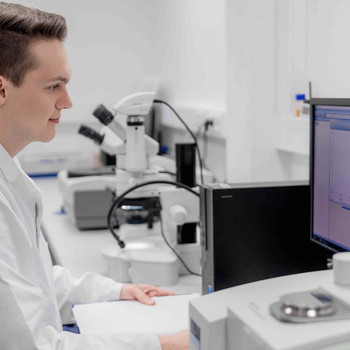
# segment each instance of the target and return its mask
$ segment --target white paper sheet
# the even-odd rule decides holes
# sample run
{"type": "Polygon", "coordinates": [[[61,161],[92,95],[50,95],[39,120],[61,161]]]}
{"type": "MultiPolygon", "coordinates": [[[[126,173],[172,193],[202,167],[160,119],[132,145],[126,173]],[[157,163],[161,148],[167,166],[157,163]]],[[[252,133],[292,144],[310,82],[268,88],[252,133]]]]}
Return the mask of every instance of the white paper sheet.
{"type": "Polygon", "coordinates": [[[75,305],[72,309],[81,334],[100,334],[123,333],[139,333],[168,334],[189,328],[189,301],[200,296],[198,293],[172,296],[156,297],[151,298],[157,303],[152,306],[142,304],[136,301],[120,301],[75,305]]]}

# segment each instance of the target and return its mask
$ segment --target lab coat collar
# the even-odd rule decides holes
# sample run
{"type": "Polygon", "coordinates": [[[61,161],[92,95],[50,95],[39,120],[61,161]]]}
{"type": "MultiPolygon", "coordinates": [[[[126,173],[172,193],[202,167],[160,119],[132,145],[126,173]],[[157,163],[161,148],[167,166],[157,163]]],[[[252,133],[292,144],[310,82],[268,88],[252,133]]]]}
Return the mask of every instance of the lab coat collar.
{"type": "Polygon", "coordinates": [[[16,178],[20,173],[20,166],[17,159],[10,156],[4,147],[0,144],[0,161],[1,167],[0,171],[2,171],[7,180],[7,181],[11,182],[15,180],[16,178]]]}

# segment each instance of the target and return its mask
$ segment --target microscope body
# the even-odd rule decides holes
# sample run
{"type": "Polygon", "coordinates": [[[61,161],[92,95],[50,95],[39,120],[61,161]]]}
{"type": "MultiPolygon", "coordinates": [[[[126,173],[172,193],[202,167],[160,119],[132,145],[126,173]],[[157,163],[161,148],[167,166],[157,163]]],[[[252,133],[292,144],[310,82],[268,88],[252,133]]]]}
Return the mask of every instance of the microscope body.
{"type": "MultiPolygon", "coordinates": [[[[129,217],[126,222],[118,226],[118,234],[125,244],[124,248],[114,244],[103,251],[110,277],[123,282],[144,283],[151,283],[157,285],[172,285],[176,283],[179,275],[189,273],[182,266],[172,250],[166,243],[165,238],[194,272],[199,273],[200,269],[200,261],[199,256],[200,248],[198,243],[178,245],[177,232],[183,223],[199,221],[199,205],[198,198],[187,191],[167,185],[155,183],[133,190],[124,197],[128,204],[122,204],[115,212],[116,217],[122,213],[129,217]],[[147,210],[153,210],[141,204],[153,199],[159,199],[162,215],[152,214],[153,223],[136,220],[147,210]]],[[[147,92],[130,95],[120,101],[113,107],[114,115],[100,104],[93,113],[95,117],[119,138],[120,142],[113,142],[113,138],[108,137],[108,132],[104,135],[98,135],[98,142],[101,148],[109,154],[116,156],[115,182],[114,189],[116,198],[132,187],[149,181],[166,180],[171,180],[170,175],[160,172],[158,164],[164,165],[164,160],[159,161],[161,157],[157,156],[159,149],[159,143],[145,134],[144,118],[147,116],[155,98],[155,92],[147,92]],[[122,114],[123,120],[117,119],[117,114],[122,114]]]]}

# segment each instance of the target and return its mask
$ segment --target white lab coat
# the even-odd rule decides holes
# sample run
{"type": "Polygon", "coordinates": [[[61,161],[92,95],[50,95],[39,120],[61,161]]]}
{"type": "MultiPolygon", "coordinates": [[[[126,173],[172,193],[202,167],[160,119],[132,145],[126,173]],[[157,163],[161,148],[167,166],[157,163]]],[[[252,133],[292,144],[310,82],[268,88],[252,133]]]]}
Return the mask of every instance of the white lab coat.
{"type": "Polygon", "coordinates": [[[66,269],[58,266],[52,267],[47,245],[40,229],[42,214],[42,204],[40,191],[33,182],[22,170],[16,160],[11,158],[4,148],[0,144],[0,330],[0,350],[38,349],[43,350],[79,350],[97,350],[101,349],[126,350],[160,350],[160,345],[158,339],[155,335],[130,335],[92,336],[80,335],[62,331],[62,324],[73,323],[72,304],[98,301],[115,300],[119,298],[122,285],[108,278],[91,273],[85,274],[79,279],[74,279],[66,269]]]}

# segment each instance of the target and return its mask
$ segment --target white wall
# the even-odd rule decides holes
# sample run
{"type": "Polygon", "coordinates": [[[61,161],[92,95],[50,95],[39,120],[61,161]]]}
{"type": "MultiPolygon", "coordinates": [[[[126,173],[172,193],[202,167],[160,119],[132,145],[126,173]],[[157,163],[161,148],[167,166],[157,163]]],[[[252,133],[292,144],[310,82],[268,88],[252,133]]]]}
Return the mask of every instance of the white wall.
{"type": "MultiPolygon", "coordinates": [[[[179,110],[195,131],[205,118],[212,118],[217,122],[209,146],[214,151],[207,160],[223,180],[234,181],[286,180],[308,177],[308,125],[304,122],[299,123],[289,120],[292,110],[292,95],[306,89],[308,80],[312,80],[314,96],[348,96],[349,88],[348,83],[350,52],[346,37],[350,30],[350,22],[345,18],[350,9],[349,0],[264,0],[177,0],[123,0],[95,2],[82,0],[51,2],[44,0],[20,0],[24,4],[63,14],[68,19],[69,31],[67,45],[73,69],[73,75],[70,90],[76,106],[65,114],[66,121],[75,121],[70,130],[75,133],[77,123],[94,121],[90,111],[101,101],[110,107],[115,101],[129,93],[141,79],[150,74],[157,74],[160,79],[160,96],[179,110]],[[227,136],[227,143],[223,140],[221,136],[227,136]]],[[[171,146],[175,142],[187,139],[186,132],[181,132],[172,115],[163,111],[167,128],[166,140],[171,146]]],[[[63,141],[58,147],[67,147],[63,141]]]]}
{"type": "Polygon", "coordinates": [[[242,1],[227,1],[228,68],[227,93],[228,112],[225,129],[231,129],[227,142],[227,152],[228,180],[233,181],[286,180],[309,179],[309,120],[293,117],[293,99],[296,93],[308,93],[308,81],[312,81],[313,97],[349,97],[350,90],[349,77],[350,48],[347,44],[350,25],[346,15],[350,12],[350,2],[345,0],[310,0],[262,1],[254,0],[242,1]]]}
{"type": "Polygon", "coordinates": [[[76,104],[66,119],[86,119],[98,102],[103,101],[110,105],[132,91],[139,81],[152,73],[160,78],[160,95],[173,103],[199,105],[201,109],[206,106],[223,108],[225,104],[225,64],[226,60],[225,49],[225,0],[145,0],[103,0],[99,2],[82,0],[63,0],[54,2],[45,0],[19,0],[18,3],[61,14],[67,19],[68,29],[67,47],[74,75],[70,84],[70,92],[76,104]]]}
{"type": "Polygon", "coordinates": [[[227,49],[228,53],[227,72],[227,118],[224,126],[227,131],[227,177],[230,182],[237,182],[271,180],[280,180],[283,176],[276,148],[279,126],[279,121],[276,115],[275,101],[276,87],[276,2],[272,0],[261,1],[257,0],[249,0],[243,1],[236,0],[227,2],[227,49]]]}
{"type": "Polygon", "coordinates": [[[68,24],[68,34],[66,45],[72,67],[73,73],[69,88],[74,104],[73,108],[65,113],[64,122],[72,120],[87,121],[93,118],[90,114],[98,103],[103,102],[108,106],[113,105],[116,101],[132,91],[137,82],[154,71],[152,24],[157,15],[155,9],[158,0],[141,1],[137,0],[108,0],[96,1],[76,0],[72,1],[66,0],[55,1],[39,0],[21,0],[15,2],[63,15],[66,19],[68,24]]]}
{"type": "MultiPolygon", "coordinates": [[[[171,104],[195,133],[205,119],[214,120],[214,128],[208,132],[207,145],[207,154],[205,162],[214,173],[217,179],[222,181],[226,179],[225,144],[224,136],[225,132],[222,124],[226,111],[226,31],[225,0],[179,0],[175,1],[167,0],[160,0],[157,10],[158,14],[157,20],[154,24],[155,59],[157,64],[160,81],[159,97],[171,104]]],[[[166,108],[161,108],[164,126],[164,142],[173,154],[174,144],[178,142],[190,142],[191,138],[173,114],[166,108]]],[[[203,153],[204,149],[203,141],[199,136],[199,144],[203,153]]]]}
{"type": "Polygon", "coordinates": [[[349,43],[350,23],[349,19],[350,7],[350,2],[346,0],[334,0],[330,1],[322,0],[310,0],[305,2],[308,21],[307,26],[307,41],[306,62],[307,79],[313,82],[313,97],[350,97],[350,47],[349,43]]]}
{"type": "Polygon", "coordinates": [[[225,107],[226,56],[225,27],[225,0],[179,0],[175,1],[169,0],[163,0],[159,2],[157,21],[154,25],[155,35],[155,58],[159,67],[158,72],[161,79],[160,93],[162,97],[173,103],[184,105],[196,106],[200,108],[208,107],[221,109],[225,107]]]}
{"type": "MultiPolygon", "coordinates": [[[[151,74],[159,77],[160,85],[159,95],[182,113],[195,131],[204,118],[220,119],[225,110],[225,60],[225,0],[181,0],[177,1],[163,0],[104,0],[99,2],[79,0],[69,1],[21,0],[17,3],[61,14],[66,17],[68,24],[68,36],[66,44],[73,72],[69,88],[74,104],[71,110],[64,113],[63,123],[69,123],[70,127],[58,127],[55,142],[47,144],[32,144],[21,155],[44,152],[51,153],[59,148],[61,152],[69,151],[71,143],[65,142],[66,138],[73,139],[79,124],[83,122],[99,127],[91,113],[97,104],[103,102],[109,108],[118,100],[134,90],[140,81],[151,74]]],[[[75,149],[93,153],[96,149],[91,142],[77,135],[79,141],[75,149]]],[[[176,132],[166,139],[172,145],[186,137],[186,132],[176,132]]],[[[219,174],[225,174],[225,162],[221,163],[219,174]]],[[[171,125],[176,118],[168,113],[168,119],[171,125]]],[[[225,153],[224,147],[220,146],[220,155],[225,153]]],[[[219,121],[214,127],[222,127],[219,121]]],[[[216,164],[217,155],[212,157],[216,164]]],[[[224,145],[221,139],[219,144],[224,145]]]]}
{"type": "Polygon", "coordinates": [[[278,1],[277,46],[277,112],[281,119],[281,126],[279,148],[285,150],[279,152],[284,178],[289,179],[309,178],[309,121],[292,117],[293,106],[292,102],[295,93],[308,93],[308,81],[312,81],[312,97],[350,97],[349,74],[350,48],[347,44],[350,25],[347,16],[350,10],[350,1],[342,0],[329,1],[323,0],[289,0],[287,1],[278,1]]]}

